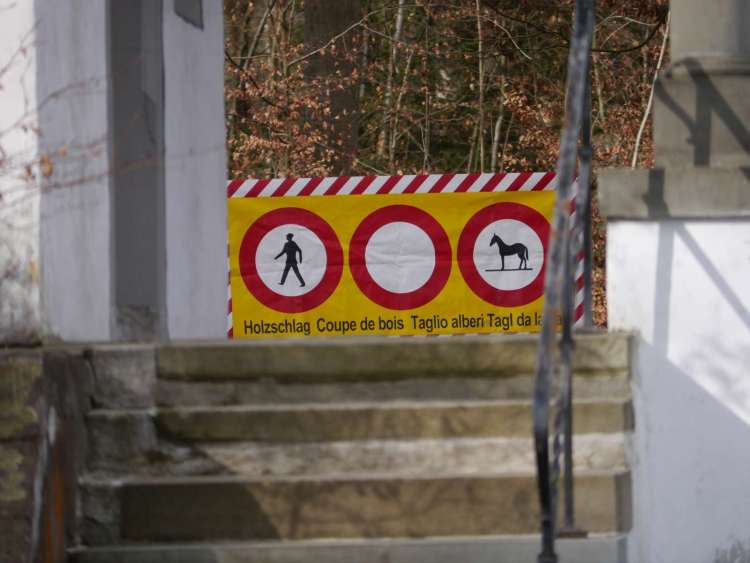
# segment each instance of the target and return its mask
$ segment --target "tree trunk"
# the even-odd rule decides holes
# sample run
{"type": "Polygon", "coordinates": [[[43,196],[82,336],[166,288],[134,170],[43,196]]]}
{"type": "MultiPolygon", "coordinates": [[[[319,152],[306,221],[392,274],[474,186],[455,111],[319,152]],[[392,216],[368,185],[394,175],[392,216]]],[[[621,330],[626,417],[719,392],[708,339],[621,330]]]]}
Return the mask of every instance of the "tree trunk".
{"type": "Polygon", "coordinates": [[[405,0],[399,0],[396,16],[395,27],[390,47],[390,53],[384,97],[384,114],[382,130],[380,132],[377,145],[377,155],[383,157],[386,153],[386,141],[392,124],[393,116],[393,86],[395,75],[395,67],[399,44],[402,36],[405,10],[405,0]]]}
{"type": "Polygon", "coordinates": [[[361,0],[306,0],[304,10],[305,21],[304,26],[305,43],[308,51],[326,47],[308,59],[305,71],[311,86],[321,91],[320,101],[323,107],[330,107],[330,114],[319,115],[321,122],[313,124],[318,128],[326,124],[328,148],[333,151],[332,174],[346,174],[351,169],[357,153],[359,119],[357,97],[358,81],[345,82],[353,75],[358,59],[358,52],[361,46],[361,32],[356,27],[345,32],[361,19],[361,0]]]}
{"type": "Polygon", "coordinates": [[[476,21],[478,41],[477,51],[478,61],[478,137],[479,159],[479,172],[485,172],[485,155],[484,132],[485,127],[484,98],[484,82],[485,74],[483,40],[481,5],[480,0],[476,0],[476,21]]]}

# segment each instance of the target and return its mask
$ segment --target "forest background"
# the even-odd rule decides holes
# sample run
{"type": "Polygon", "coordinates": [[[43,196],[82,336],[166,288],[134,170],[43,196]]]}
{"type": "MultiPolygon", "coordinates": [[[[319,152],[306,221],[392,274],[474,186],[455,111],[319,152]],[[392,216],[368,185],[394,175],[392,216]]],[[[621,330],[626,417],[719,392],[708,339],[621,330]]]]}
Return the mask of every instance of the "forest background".
{"type": "MultiPolygon", "coordinates": [[[[225,61],[228,164],[230,178],[294,176],[396,174],[555,170],[564,111],[565,75],[574,0],[254,0],[225,0],[225,61]]],[[[594,167],[651,167],[653,162],[649,108],[655,74],[665,59],[668,15],[666,0],[598,0],[591,78],[594,167]]],[[[593,243],[594,321],[606,327],[605,263],[605,236],[594,198],[593,243]]]]}

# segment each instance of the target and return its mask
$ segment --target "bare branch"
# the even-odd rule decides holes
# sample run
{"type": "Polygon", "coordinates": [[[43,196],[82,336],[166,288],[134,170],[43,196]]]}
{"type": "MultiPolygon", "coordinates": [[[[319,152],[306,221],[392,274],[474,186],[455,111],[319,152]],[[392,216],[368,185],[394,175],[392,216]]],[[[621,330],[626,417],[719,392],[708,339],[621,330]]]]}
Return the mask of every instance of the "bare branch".
{"type": "Polygon", "coordinates": [[[662,43],[651,87],[648,101],[638,131],[635,142],[634,150],[631,162],[631,168],[635,168],[637,164],[639,149],[642,136],[650,113],[653,100],[656,83],[658,78],[658,74],[661,68],[669,34],[669,30],[671,17],[671,12],[667,16],[662,43]]]}

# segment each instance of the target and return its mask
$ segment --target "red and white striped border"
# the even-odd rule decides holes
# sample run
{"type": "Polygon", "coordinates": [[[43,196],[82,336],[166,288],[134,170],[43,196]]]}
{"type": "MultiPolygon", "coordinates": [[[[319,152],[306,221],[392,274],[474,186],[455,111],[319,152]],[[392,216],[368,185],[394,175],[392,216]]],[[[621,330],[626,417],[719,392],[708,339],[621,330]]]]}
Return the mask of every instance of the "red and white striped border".
{"type": "MultiPolygon", "coordinates": [[[[543,191],[554,190],[557,184],[554,172],[493,173],[441,174],[406,175],[398,176],[352,176],[299,178],[243,179],[227,182],[227,198],[324,196],[345,195],[362,195],[438,193],[529,191],[543,191]]],[[[583,316],[583,260],[581,254],[577,258],[576,277],[575,318],[578,324],[583,316]]],[[[228,298],[227,335],[233,339],[232,299],[230,283],[228,298]]]]}
{"type": "Polygon", "coordinates": [[[527,191],[554,190],[556,174],[552,172],[529,173],[489,173],[386,176],[347,176],[335,177],[259,179],[237,180],[229,182],[227,190],[229,198],[351,195],[420,193],[481,192],[527,191]]]}

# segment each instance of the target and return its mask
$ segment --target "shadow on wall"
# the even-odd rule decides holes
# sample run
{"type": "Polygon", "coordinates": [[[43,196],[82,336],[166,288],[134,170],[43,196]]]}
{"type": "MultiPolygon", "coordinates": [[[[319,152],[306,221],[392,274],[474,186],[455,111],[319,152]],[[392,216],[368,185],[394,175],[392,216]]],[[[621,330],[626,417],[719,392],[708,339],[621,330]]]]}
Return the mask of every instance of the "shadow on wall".
{"type": "MultiPolygon", "coordinates": [[[[652,343],[639,339],[639,366],[634,388],[636,427],[633,471],[636,537],[640,543],[635,550],[643,560],[673,563],[741,563],[750,562],[750,480],[750,387],[746,382],[747,355],[750,350],[750,311],[746,305],[747,297],[737,292],[738,278],[745,264],[732,273],[721,268],[734,262],[725,251],[699,236],[681,220],[660,222],[659,226],[652,343]],[[683,279],[691,270],[702,279],[683,279]],[[722,310],[705,311],[708,303],[722,310]],[[731,319],[731,325],[721,326],[722,320],[731,319]]],[[[670,217],[664,199],[664,171],[652,169],[646,198],[654,217],[670,217]]],[[[717,226],[708,223],[692,221],[699,233],[717,226]]],[[[718,238],[727,241],[726,229],[718,238]]]]}
{"type": "MultiPolygon", "coordinates": [[[[662,229],[659,238],[659,247],[657,251],[657,266],[656,295],[663,298],[656,302],[654,324],[654,346],[666,349],[669,333],[668,315],[665,309],[669,304],[668,296],[671,295],[675,237],[679,237],[703,270],[709,277],[718,291],[734,311],[750,332],[750,311],[743,303],[739,295],[734,291],[718,268],[712,262],[710,257],[681,221],[675,221],[669,224],[670,229],[662,229]]],[[[649,171],[648,189],[645,198],[650,218],[665,218],[671,216],[664,195],[665,177],[663,169],[654,169],[649,171]]],[[[739,218],[736,222],[747,222],[739,218]]],[[[750,170],[745,170],[745,174],[750,174],[750,170]]]]}
{"type": "Polygon", "coordinates": [[[750,540],[745,542],[737,541],[729,548],[717,550],[717,551],[714,563],[750,563],[750,540]]]}
{"type": "MultiPolygon", "coordinates": [[[[689,132],[689,142],[694,146],[693,161],[694,166],[711,166],[711,143],[713,116],[716,115],[727,128],[745,153],[750,154],[750,132],[744,125],[743,120],[726,100],[701,63],[695,58],[686,58],[673,64],[665,76],[670,77],[676,71],[685,70],[696,87],[690,91],[695,93],[695,106],[694,117],[669,94],[662,79],[656,82],[655,91],[656,98],[680,120],[689,132]]],[[[750,171],[743,169],[746,174],[750,179],[750,171]]]]}
{"type": "MultiPolygon", "coordinates": [[[[632,551],[637,560],[665,563],[750,563],[750,485],[747,478],[750,460],[750,424],[730,410],[714,390],[710,393],[695,376],[686,372],[667,359],[665,351],[640,340],[638,344],[641,364],[647,366],[634,382],[635,434],[633,468],[634,514],[634,531],[639,543],[632,551]]],[[[730,394],[733,388],[729,385],[723,391],[730,394]]]]}

